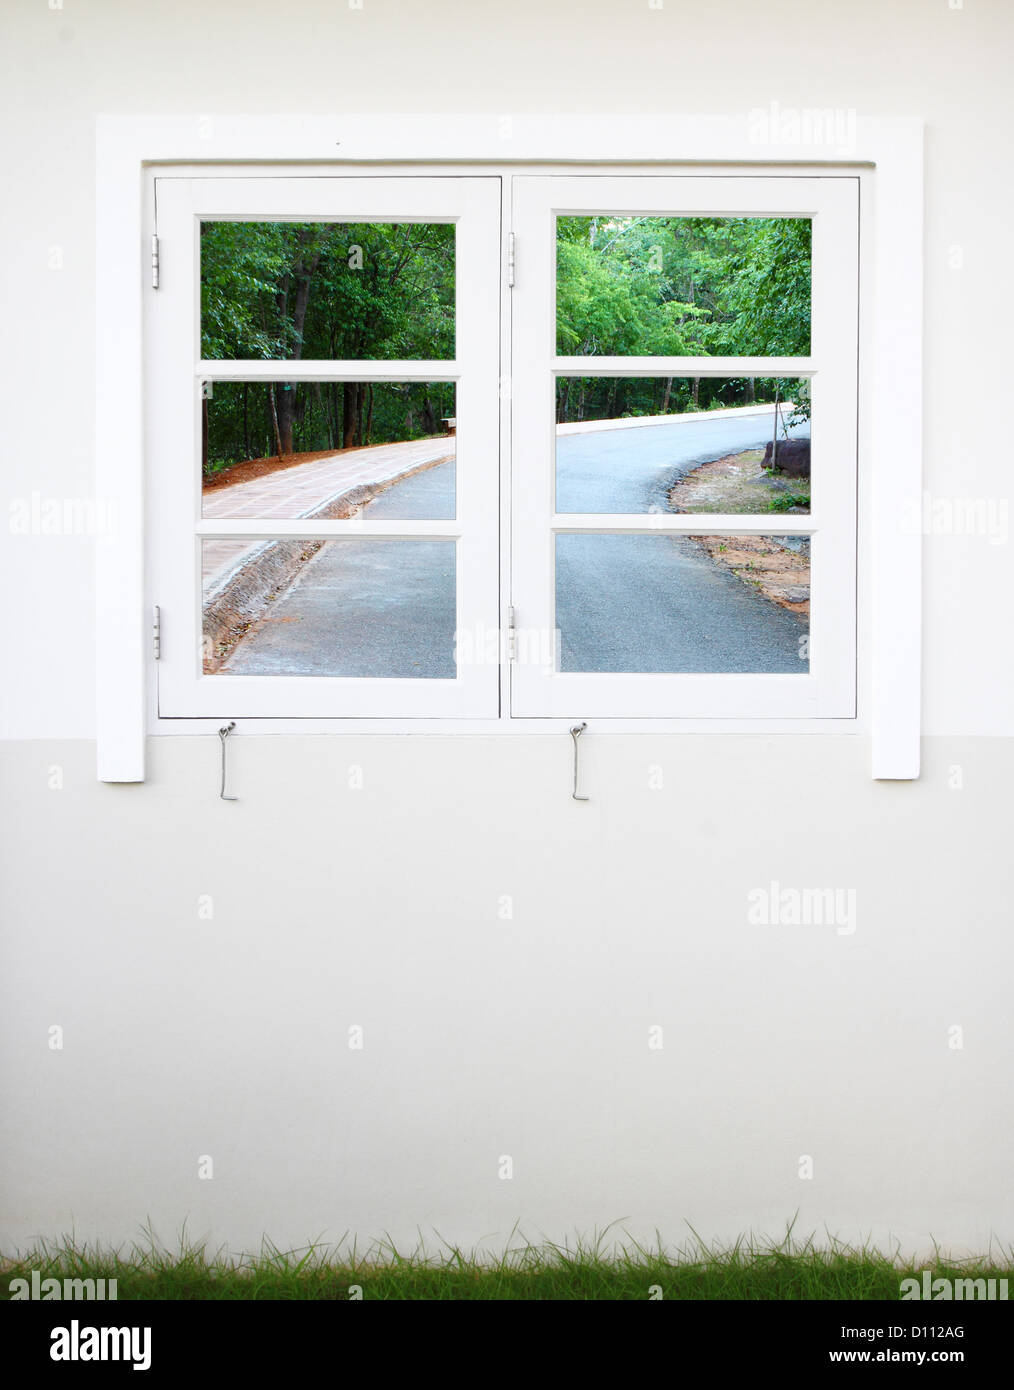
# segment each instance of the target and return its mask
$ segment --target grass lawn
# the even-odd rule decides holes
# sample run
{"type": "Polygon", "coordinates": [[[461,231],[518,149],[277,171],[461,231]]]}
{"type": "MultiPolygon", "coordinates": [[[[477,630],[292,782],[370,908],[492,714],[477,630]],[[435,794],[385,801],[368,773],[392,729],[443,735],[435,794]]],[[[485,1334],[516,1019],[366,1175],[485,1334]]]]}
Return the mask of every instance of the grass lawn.
{"type": "Polygon", "coordinates": [[[478,1300],[601,1301],[663,1299],[708,1301],[899,1300],[901,1280],[929,1268],[934,1278],[1014,1278],[1014,1251],[962,1262],[935,1256],[916,1265],[868,1248],[852,1248],[833,1242],[821,1249],[812,1244],[759,1244],[744,1239],[727,1248],[690,1247],[675,1254],[633,1246],[613,1246],[607,1253],[602,1240],[569,1247],[520,1243],[499,1259],[473,1257],[451,1247],[439,1253],[403,1253],[383,1242],[361,1256],[353,1250],[336,1255],[318,1247],[283,1252],[267,1244],[258,1256],[231,1260],[186,1243],[174,1254],[152,1243],[116,1253],[64,1242],[2,1260],[0,1299],[11,1298],[11,1281],[38,1272],[40,1279],[116,1279],[118,1299],[165,1300],[478,1300]]]}

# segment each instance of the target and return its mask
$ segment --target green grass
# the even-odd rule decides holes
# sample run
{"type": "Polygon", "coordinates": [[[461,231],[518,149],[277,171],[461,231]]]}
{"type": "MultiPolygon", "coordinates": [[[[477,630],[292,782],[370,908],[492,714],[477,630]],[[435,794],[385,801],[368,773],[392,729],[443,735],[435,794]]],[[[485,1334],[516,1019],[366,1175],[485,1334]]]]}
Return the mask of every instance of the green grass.
{"type": "Polygon", "coordinates": [[[647,1300],[653,1296],[681,1300],[899,1300],[900,1280],[930,1268],[934,1278],[1014,1278],[1014,1251],[962,1262],[937,1255],[917,1264],[867,1247],[852,1247],[833,1240],[819,1248],[813,1241],[793,1242],[790,1231],[781,1243],[742,1238],[729,1247],[707,1246],[699,1241],[674,1253],[630,1243],[606,1245],[604,1237],[570,1246],[517,1242],[498,1257],[469,1255],[447,1244],[437,1254],[421,1246],[406,1253],[387,1240],[360,1254],[354,1246],[337,1249],[314,1245],[295,1251],[281,1251],[267,1241],[258,1255],[231,1259],[185,1240],[171,1253],[152,1239],[127,1251],[99,1249],[65,1240],[2,1260],[0,1299],[9,1299],[11,1280],[38,1270],[41,1278],[117,1279],[118,1299],[167,1300],[349,1300],[358,1286],[362,1298],[396,1300],[584,1301],[647,1300]]]}
{"type": "Polygon", "coordinates": [[[778,495],[769,502],[767,510],[771,512],[787,512],[795,508],[809,509],[810,503],[810,495],[808,490],[801,492],[789,492],[778,495]]]}

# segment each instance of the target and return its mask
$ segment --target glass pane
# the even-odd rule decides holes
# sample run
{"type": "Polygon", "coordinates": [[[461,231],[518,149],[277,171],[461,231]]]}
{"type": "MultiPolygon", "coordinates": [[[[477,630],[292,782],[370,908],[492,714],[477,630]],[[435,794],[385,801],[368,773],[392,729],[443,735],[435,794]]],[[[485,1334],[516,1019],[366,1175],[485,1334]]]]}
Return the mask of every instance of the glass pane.
{"type": "Polygon", "coordinates": [[[562,355],[807,356],[810,350],[811,222],[803,218],[674,218],[602,215],[557,218],[557,352],[562,355]]]}
{"type": "Polygon", "coordinates": [[[452,223],[378,223],[368,224],[206,221],[201,223],[202,356],[207,359],[445,359],[454,357],[455,231],[452,223]]]}
{"type": "Polygon", "coordinates": [[[561,378],[557,379],[556,508],[558,513],[810,513],[810,383],[804,379],[716,378],[561,378]]]}
{"type": "Polygon", "coordinates": [[[809,669],[809,539],[805,537],[679,536],[659,535],[563,534],[556,537],[556,623],[561,635],[561,671],[568,672],[681,673],[807,673],[809,669]]]}
{"type": "Polygon", "coordinates": [[[396,519],[455,518],[455,387],[453,383],[267,382],[204,382],[202,406],[202,510],[205,518],[345,518],[357,515],[396,519]]]}
{"type": "Polygon", "coordinates": [[[331,540],[204,541],[203,662],[205,674],[442,678],[453,679],[456,601],[455,546],[454,541],[382,538],[331,540]]]}

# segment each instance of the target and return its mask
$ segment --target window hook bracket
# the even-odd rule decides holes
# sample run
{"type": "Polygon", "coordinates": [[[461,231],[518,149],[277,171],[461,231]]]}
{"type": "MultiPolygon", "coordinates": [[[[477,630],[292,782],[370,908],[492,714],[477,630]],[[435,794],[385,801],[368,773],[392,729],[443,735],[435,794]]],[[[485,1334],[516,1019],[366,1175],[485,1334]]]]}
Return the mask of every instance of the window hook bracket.
{"type": "Polygon", "coordinates": [[[238,801],[238,797],[226,794],[226,740],[236,727],[235,721],[231,721],[218,730],[221,746],[221,769],[220,798],[225,801],[238,801]]]}
{"type": "Polygon", "coordinates": [[[591,799],[587,796],[578,793],[579,757],[578,740],[588,727],[586,721],[571,727],[569,731],[573,740],[574,750],[574,766],[572,800],[586,802],[591,799]]]}

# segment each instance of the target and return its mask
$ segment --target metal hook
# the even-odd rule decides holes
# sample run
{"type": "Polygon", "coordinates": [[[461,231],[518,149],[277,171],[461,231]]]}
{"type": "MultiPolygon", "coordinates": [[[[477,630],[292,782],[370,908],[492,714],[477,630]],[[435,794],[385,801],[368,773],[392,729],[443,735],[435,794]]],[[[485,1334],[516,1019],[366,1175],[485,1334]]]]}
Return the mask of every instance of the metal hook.
{"type": "Polygon", "coordinates": [[[225,788],[226,784],[226,740],[236,726],[235,721],[232,721],[218,731],[221,743],[221,779],[220,798],[227,801],[237,801],[238,797],[226,794],[225,788]]]}
{"type": "Polygon", "coordinates": [[[574,773],[572,798],[578,801],[590,801],[589,797],[578,794],[578,738],[587,729],[587,723],[583,722],[570,728],[570,732],[574,745],[574,773]]]}

